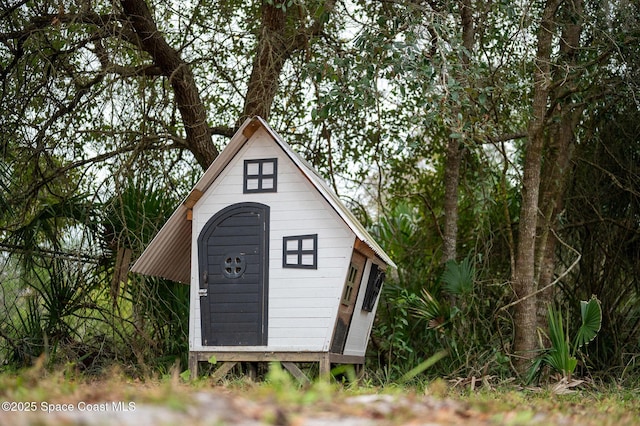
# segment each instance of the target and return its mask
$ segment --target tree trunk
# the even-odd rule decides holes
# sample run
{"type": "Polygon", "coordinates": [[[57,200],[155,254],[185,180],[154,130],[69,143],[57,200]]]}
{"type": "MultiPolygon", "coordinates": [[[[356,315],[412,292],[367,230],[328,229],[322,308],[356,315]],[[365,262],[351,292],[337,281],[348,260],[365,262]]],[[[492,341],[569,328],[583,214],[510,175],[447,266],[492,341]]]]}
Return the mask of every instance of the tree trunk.
{"type": "Polygon", "coordinates": [[[249,117],[256,115],[268,120],[271,107],[279,86],[279,77],[286,61],[293,49],[293,40],[287,35],[286,21],[287,17],[282,8],[276,8],[275,4],[269,4],[263,1],[262,12],[262,23],[260,36],[246,95],[243,113],[240,122],[249,117]]]}
{"type": "Polygon", "coordinates": [[[178,52],[169,45],[157,27],[145,0],[121,0],[122,7],[134,32],[138,37],[139,44],[151,57],[156,65],[162,70],[162,74],[168,78],[174,93],[176,103],[184,124],[186,136],[186,146],[192,153],[202,168],[206,169],[217,156],[218,152],[212,142],[210,131],[206,118],[206,111],[189,65],[182,60],[178,52]]]}
{"type": "MultiPolygon", "coordinates": [[[[272,104],[278,91],[280,75],[286,62],[294,52],[306,48],[311,38],[320,34],[324,27],[324,17],[322,13],[316,13],[316,19],[309,27],[305,27],[305,19],[297,13],[299,12],[296,6],[284,7],[286,0],[275,0],[273,4],[263,1],[261,10],[262,14],[261,30],[248,86],[242,115],[239,120],[239,124],[249,117],[258,115],[265,119],[269,117],[272,104]],[[291,20],[296,21],[295,25],[291,25],[291,20]],[[282,7],[277,7],[278,3],[282,7]]],[[[335,0],[327,0],[322,8],[324,14],[328,14],[335,8],[335,0]]]]}
{"type": "Polygon", "coordinates": [[[540,211],[541,215],[538,232],[538,281],[540,289],[537,313],[538,328],[547,329],[547,305],[553,302],[556,288],[548,286],[554,280],[557,239],[558,216],[563,209],[563,196],[569,172],[568,168],[573,150],[574,130],[584,107],[577,107],[565,99],[567,93],[576,89],[575,72],[583,20],[583,0],[576,0],[566,4],[561,20],[564,25],[560,42],[560,52],[559,63],[554,70],[555,89],[552,94],[551,105],[558,105],[553,109],[556,117],[550,129],[542,172],[540,211]]]}
{"type": "Polygon", "coordinates": [[[514,365],[519,374],[524,375],[529,367],[536,348],[536,298],[534,293],[537,289],[535,279],[535,251],[541,165],[545,131],[545,121],[551,81],[550,68],[553,35],[555,28],[554,18],[558,7],[562,0],[547,0],[544,8],[540,27],[537,37],[537,51],[535,60],[534,83],[534,91],[532,107],[532,117],[529,123],[523,174],[522,191],[522,201],[520,213],[519,232],[516,255],[516,269],[514,273],[513,288],[517,302],[514,309],[514,342],[513,349],[516,356],[514,365]]]}
{"type": "MultiPolygon", "coordinates": [[[[457,256],[458,214],[458,191],[460,176],[460,171],[463,155],[463,147],[458,139],[450,138],[447,143],[444,180],[445,180],[443,245],[443,251],[442,262],[443,264],[451,260],[456,260],[457,256]]],[[[475,33],[472,9],[471,0],[462,0],[460,9],[461,17],[462,35],[464,51],[462,53],[462,62],[463,72],[468,69],[470,61],[470,55],[474,45],[474,39],[475,33]]]]}
{"type": "Polygon", "coordinates": [[[444,180],[445,191],[444,200],[444,218],[443,241],[443,251],[442,262],[443,264],[451,260],[456,260],[457,254],[458,212],[458,194],[459,178],[462,155],[462,151],[458,139],[449,138],[447,146],[444,180]]]}
{"type": "Polygon", "coordinates": [[[538,295],[537,318],[538,327],[546,330],[547,318],[547,305],[553,302],[555,292],[553,287],[546,287],[553,281],[555,273],[555,254],[557,239],[554,234],[557,230],[558,217],[563,207],[563,196],[568,167],[570,159],[571,146],[573,142],[573,121],[570,116],[562,118],[560,123],[550,130],[549,144],[546,151],[545,160],[542,170],[540,204],[540,215],[537,234],[538,235],[537,250],[539,251],[537,264],[538,276],[537,280],[540,291],[538,295]]]}

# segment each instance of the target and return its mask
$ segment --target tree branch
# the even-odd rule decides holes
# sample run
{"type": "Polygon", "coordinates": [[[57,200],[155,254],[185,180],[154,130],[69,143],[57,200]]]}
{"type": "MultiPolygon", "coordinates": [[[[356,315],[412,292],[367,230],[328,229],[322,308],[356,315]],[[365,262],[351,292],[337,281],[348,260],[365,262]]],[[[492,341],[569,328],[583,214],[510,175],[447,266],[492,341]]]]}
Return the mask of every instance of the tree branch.
{"type": "Polygon", "coordinates": [[[156,25],[145,0],[121,0],[122,7],[127,16],[129,24],[137,36],[139,45],[151,56],[155,64],[162,70],[162,74],[167,77],[173,89],[177,106],[182,118],[186,134],[186,147],[191,151],[202,168],[206,169],[217,156],[218,152],[211,140],[211,133],[206,120],[206,112],[190,68],[181,58],[178,52],[169,45],[156,25]]]}

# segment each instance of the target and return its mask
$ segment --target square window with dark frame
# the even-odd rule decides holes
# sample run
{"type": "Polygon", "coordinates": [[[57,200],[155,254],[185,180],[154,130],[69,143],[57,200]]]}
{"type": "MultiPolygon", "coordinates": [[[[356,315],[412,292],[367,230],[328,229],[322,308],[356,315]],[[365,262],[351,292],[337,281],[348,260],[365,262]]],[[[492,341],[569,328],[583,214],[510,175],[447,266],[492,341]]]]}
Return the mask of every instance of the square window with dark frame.
{"type": "Polygon", "coordinates": [[[277,192],[277,158],[271,158],[265,159],[244,160],[244,177],[243,192],[246,193],[271,192],[277,192]]]}
{"type": "Polygon", "coordinates": [[[310,235],[290,236],[283,237],[283,268],[317,269],[317,234],[308,234],[310,235]]]}

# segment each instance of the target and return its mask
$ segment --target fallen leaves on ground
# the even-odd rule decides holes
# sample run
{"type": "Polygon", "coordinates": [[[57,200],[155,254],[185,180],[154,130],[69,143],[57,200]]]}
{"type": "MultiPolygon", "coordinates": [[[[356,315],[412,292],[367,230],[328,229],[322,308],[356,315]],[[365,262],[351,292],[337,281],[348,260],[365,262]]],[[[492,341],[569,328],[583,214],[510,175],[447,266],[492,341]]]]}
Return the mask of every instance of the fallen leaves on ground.
{"type": "Polygon", "coordinates": [[[143,424],[166,425],[264,425],[292,426],[445,425],[637,425],[638,403],[633,401],[629,410],[614,398],[610,400],[611,410],[607,409],[607,399],[587,394],[583,401],[575,396],[577,383],[561,383],[559,388],[535,392],[523,390],[500,391],[496,390],[454,392],[434,386],[423,391],[407,388],[376,389],[372,388],[345,388],[339,385],[318,383],[303,387],[293,383],[279,385],[241,381],[221,386],[203,379],[194,383],[184,383],[178,377],[141,381],[117,377],[96,381],[53,376],[42,379],[0,375],[0,402],[17,402],[35,402],[36,411],[4,410],[0,413],[0,424],[23,425],[138,425],[143,424]],[[53,404],[53,412],[43,412],[43,404],[53,404]],[[575,394],[564,396],[559,389],[571,389],[575,394]],[[75,409],[56,411],[64,404],[75,409]]]}

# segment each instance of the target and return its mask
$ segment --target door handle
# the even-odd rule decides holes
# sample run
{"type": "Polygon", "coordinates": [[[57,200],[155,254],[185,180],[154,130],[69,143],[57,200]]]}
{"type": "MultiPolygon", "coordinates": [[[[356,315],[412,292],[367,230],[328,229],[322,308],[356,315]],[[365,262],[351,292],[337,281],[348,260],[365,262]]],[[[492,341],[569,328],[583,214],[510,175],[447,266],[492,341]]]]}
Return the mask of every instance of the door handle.
{"type": "Polygon", "coordinates": [[[206,270],[204,270],[202,274],[202,278],[200,282],[200,288],[207,288],[208,286],[208,271],[206,270]]]}

